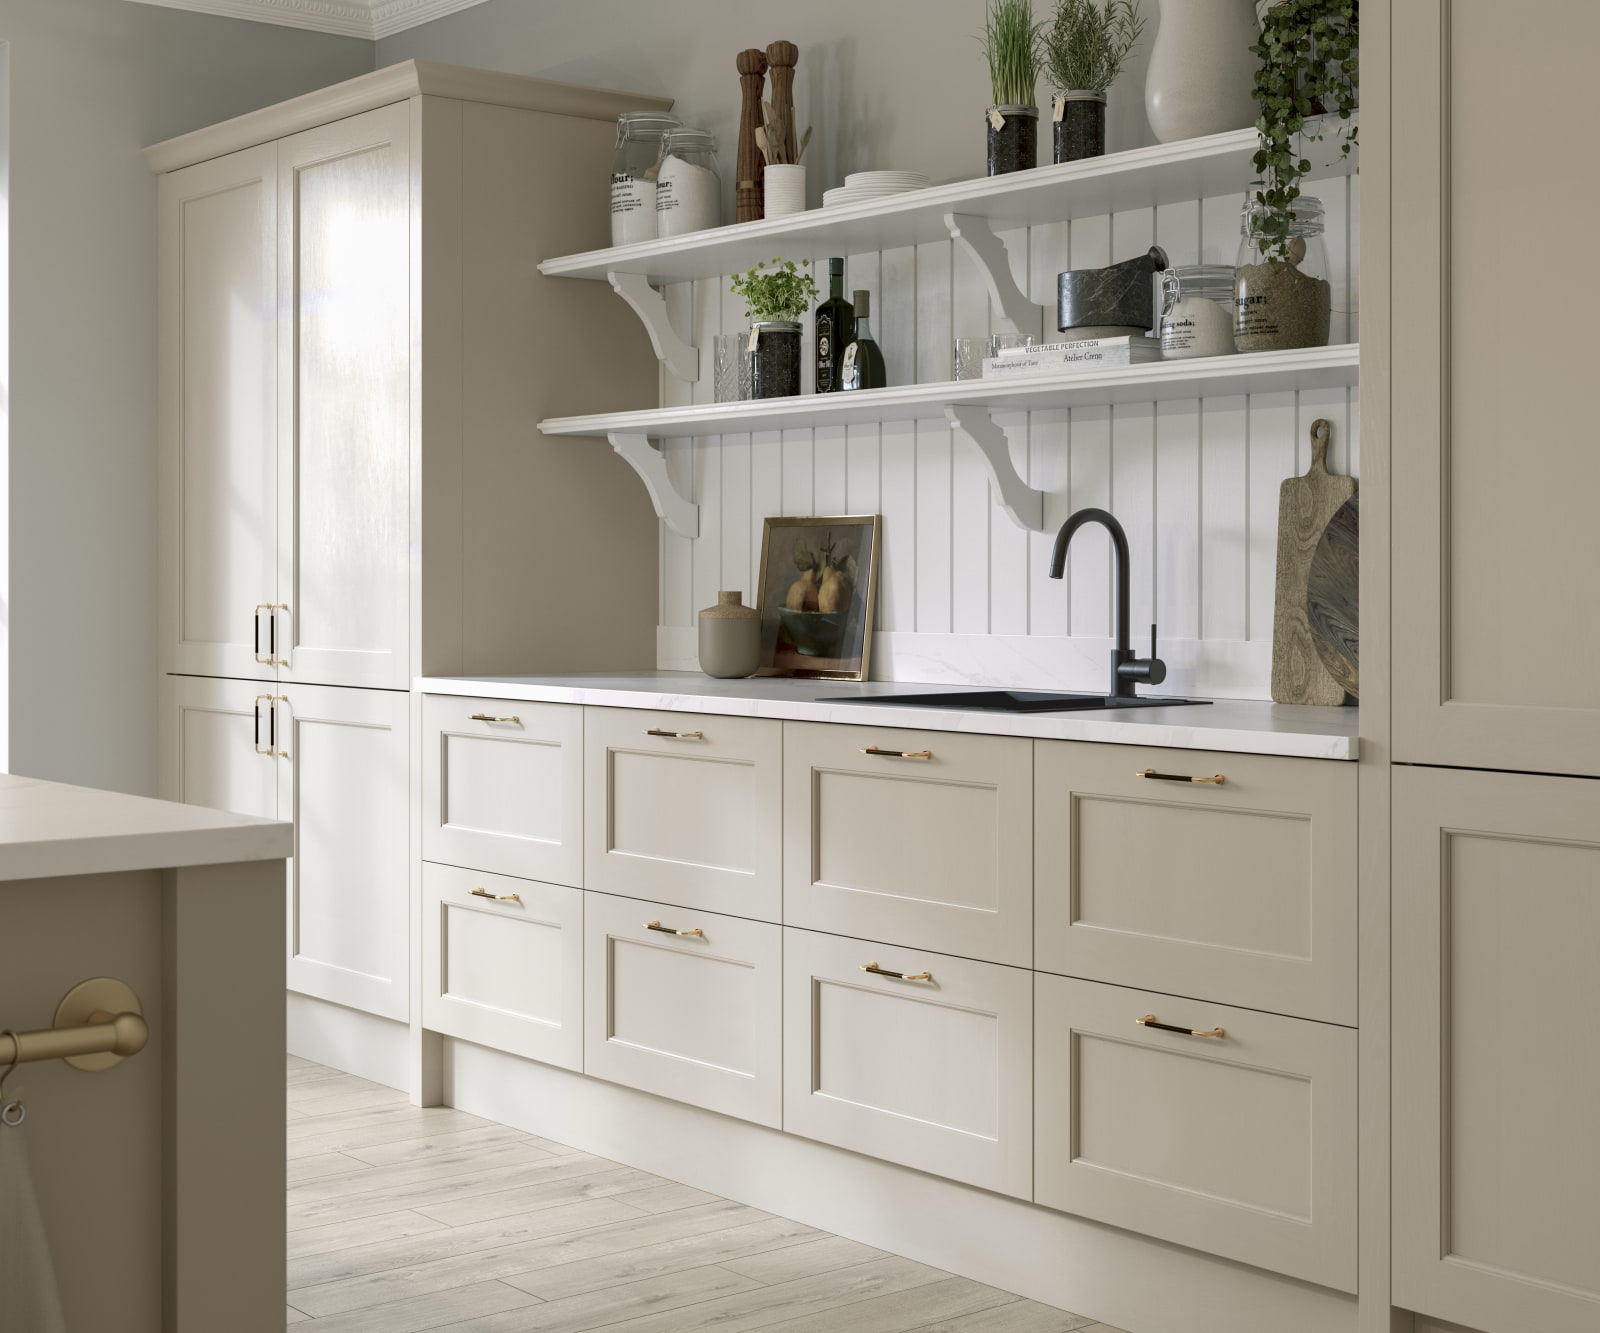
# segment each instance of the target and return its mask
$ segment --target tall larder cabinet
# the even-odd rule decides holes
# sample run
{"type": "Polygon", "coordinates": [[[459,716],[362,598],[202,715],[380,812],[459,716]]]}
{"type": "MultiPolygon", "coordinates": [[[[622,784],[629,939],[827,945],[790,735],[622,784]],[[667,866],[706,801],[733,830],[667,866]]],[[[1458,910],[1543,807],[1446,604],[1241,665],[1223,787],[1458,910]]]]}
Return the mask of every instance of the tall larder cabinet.
{"type": "Polygon", "coordinates": [[[1509,8],[1493,0],[1396,4],[1388,6],[1392,28],[1392,537],[1393,1266],[1394,1304],[1427,1316],[1417,1327],[1585,1333],[1600,1327],[1600,1145],[1593,1131],[1600,1090],[1600,1052],[1583,1025],[1600,1007],[1600,684],[1600,612],[1593,533],[1600,469],[1592,416],[1600,329],[1588,318],[1556,319],[1547,338],[1506,317],[1508,296],[1531,293],[1545,262],[1537,237],[1584,234],[1600,206],[1595,172],[1575,167],[1569,134],[1535,134],[1530,127],[1581,124],[1585,73],[1600,42],[1600,8],[1545,0],[1509,8]]]}
{"type": "Polygon", "coordinates": [[[297,834],[286,899],[288,987],[330,1009],[330,1024],[411,1020],[415,743],[410,682],[419,675],[650,667],[654,660],[657,522],[626,466],[608,451],[540,437],[533,423],[559,412],[656,400],[658,372],[644,333],[608,291],[540,278],[537,258],[606,244],[606,172],[617,114],[661,101],[422,62],[409,62],[147,149],[159,186],[161,792],[165,797],[294,820],[297,834]],[[606,588],[604,614],[595,614],[593,588],[606,588]]]}

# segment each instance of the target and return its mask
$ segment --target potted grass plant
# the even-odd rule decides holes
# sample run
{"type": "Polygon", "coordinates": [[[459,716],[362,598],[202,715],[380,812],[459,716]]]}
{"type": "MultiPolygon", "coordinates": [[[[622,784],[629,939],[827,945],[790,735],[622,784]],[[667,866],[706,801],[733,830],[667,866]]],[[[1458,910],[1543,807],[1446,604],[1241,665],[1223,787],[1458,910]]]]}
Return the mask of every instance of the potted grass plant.
{"type": "Polygon", "coordinates": [[[731,291],[744,299],[752,326],[746,352],[751,364],[751,393],[757,399],[799,395],[801,391],[801,341],[803,316],[821,294],[808,271],[810,262],[773,259],[770,270],[763,260],[746,272],[730,278],[731,291]]]}
{"type": "Polygon", "coordinates": [[[1042,31],[1043,57],[1056,88],[1053,106],[1054,161],[1058,163],[1102,155],[1105,150],[1105,122],[1107,91],[1122,71],[1127,58],[1143,33],[1145,23],[1137,0],[1105,0],[1103,9],[1092,0],[1058,0],[1053,19],[1042,31]]]}
{"type": "Polygon", "coordinates": [[[1034,21],[1030,0],[988,0],[984,30],[980,39],[989,68],[993,104],[987,109],[988,174],[992,176],[1034,167],[1037,163],[1037,132],[1038,110],[1034,95],[1041,63],[1040,34],[1043,25],[1034,21]]]}

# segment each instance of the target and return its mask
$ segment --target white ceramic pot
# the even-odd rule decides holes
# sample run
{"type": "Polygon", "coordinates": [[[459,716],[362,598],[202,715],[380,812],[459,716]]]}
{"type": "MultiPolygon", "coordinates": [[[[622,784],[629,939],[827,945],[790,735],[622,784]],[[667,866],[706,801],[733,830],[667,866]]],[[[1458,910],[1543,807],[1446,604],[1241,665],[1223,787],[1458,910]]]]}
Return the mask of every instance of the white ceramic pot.
{"type": "Polygon", "coordinates": [[[764,216],[769,219],[806,212],[806,168],[804,164],[766,166],[764,173],[764,216]]]}
{"type": "Polygon", "coordinates": [[[1253,0],[1159,0],[1159,22],[1148,66],[1145,93],[1147,117],[1158,140],[1168,142],[1250,127],[1257,117],[1251,90],[1257,61],[1248,48],[1257,41],[1259,30],[1253,0]]]}

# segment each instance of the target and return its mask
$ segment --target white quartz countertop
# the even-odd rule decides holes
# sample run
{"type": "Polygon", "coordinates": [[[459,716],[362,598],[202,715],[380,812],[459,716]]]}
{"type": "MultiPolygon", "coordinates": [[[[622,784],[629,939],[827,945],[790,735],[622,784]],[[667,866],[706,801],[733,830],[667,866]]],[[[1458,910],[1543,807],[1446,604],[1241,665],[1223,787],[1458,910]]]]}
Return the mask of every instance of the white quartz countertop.
{"type": "Polygon", "coordinates": [[[158,869],[288,858],[293,854],[293,830],[290,824],[182,804],[10,775],[0,775],[0,881],[133,870],[158,869]]]}
{"type": "Polygon", "coordinates": [[[1358,752],[1358,711],[1354,708],[1291,706],[1258,701],[1220,700],[1206,705],[1055,713],[1009,714],[934,707],[880,706],[841,700],[939,692],[959,693],[976,687],[881,682],[857,683],[770,678],[718,680],[692,672],[640,672],[623,674],[418,679],[417,689],[433,694],[961,732],[1354,761],[1358,752]]]}

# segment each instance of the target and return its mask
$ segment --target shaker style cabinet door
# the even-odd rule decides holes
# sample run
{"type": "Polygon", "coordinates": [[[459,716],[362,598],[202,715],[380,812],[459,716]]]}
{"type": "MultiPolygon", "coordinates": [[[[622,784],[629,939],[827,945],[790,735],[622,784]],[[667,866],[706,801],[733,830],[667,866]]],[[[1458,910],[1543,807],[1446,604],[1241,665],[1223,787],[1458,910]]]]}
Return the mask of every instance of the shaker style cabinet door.
{"type": "Polygon", "coordinates": [[[270,685],[259,682],[166,675],[160,685],[159,793],[162,799],[271,819],[278,818],[279,760],[271,743],[273,696],[270,685]]]}
{"type": "Polygon", "coordinates": [[[1593,369],[1600,360],[1600,323],[1585,313],[1561,322],[1559,335],[1545,339],[1505,320],[1507,293],[1527,291],[1548,260],[1529,236],[1529,202],[1535,200],[1538,236],[1586,235],[1600,209],[1600,175],[1575,167],[1567,135],[1529,133],[1529,125],[1571,125],[1586,118],[1594,51],[1600,48],[1600,5],[1506,5],[1497,0],[1455,0],[1442,4],[1392,4],[1394,91],[1392,126],[1392,321],[1393,597],[1393,745],[1399,762],[1600,776],[1600,617],[1597,608],[1593,497],[1600,493],[1600,450],[1595,447],[1593,369]]]}
{"type": "Polygon", "coordinates": [[[163,672],[271,680],[275,674],[270,643],[272,604],[276,602],[277,487],[277,160],[275,146],[268,143],[164,175],[158,182],[159,495],[160,655],[163,672]]]}
{"type": "Polygon", "coordinates": [[[1594,955],[1600,936],[1600,782],[1399,766],[1394,771],[1393,949],[1396,960],[1393,1014],[1394,1303],[1475,1329],[1589,1333],[1600,1327],[1600,1141],[1595,1108],[1600,1105],[1600,1053],[1592,1029],[1600,1007],[1600,972],[1594,955]]]}
{"type": "Polygon", "coordinates": [[[278,817],[295,824],[295,851],[289,863],[287,984],[290,989],[402,1022],[409,1017],[409,695],[397,692],[298,686],[279,687],[273,734],[279,768],[278,817]]]}
{"type": "Polygon", "coordinates": [[[408,689],[410,682],[408,606],[411,498],[412,217],[409,106],[401,102],[289,137],[279,142],[278,519],[277,638],[281,680],[306,683],[408,689]]]}

